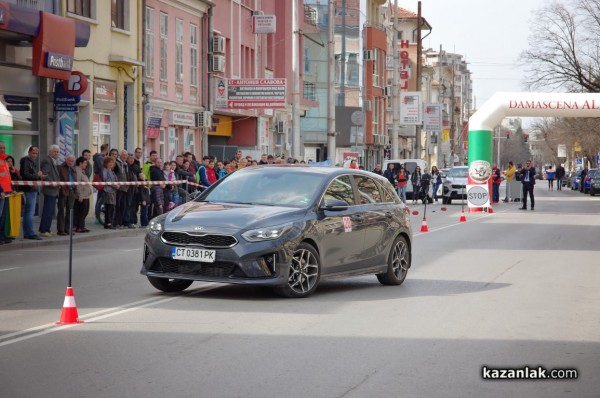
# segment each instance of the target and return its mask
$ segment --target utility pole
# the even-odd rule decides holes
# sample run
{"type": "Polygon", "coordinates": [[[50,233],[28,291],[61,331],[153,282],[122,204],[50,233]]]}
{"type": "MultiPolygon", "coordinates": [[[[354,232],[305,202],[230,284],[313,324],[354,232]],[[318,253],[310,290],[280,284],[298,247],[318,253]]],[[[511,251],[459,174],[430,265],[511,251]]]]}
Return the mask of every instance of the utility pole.
{"type": "MultiPolygon", "coordinates": [[[[420,0],[418,4],[417,37],[417,48],[416,71],[416,91],[420,93],[422,89],[421,74],[422,64],[421,66],[422,46],[422,37],[421,33],[422,25],[421,2],[420,0]]],[[[415,128],[416,152],[416,158],[421,159],[422,157],[421,126],[416,124],[415,128]]]]}
{"type": "Polygon", "coordinates": [[[299,25],[298,0],[293,0],[292,11],[292,28],[293,32],[292,49],[293,86],[292,97],[292,157],[299,160],[301,155],[300,144],[300,97],[299,56],[299,44],[300,38],[299,25]]]}
{"type": "Polygon", "coordinates": [[[328,88],[327,92],[328,102],[328,116],[327,149],[327,159],[331,161],[335,166],[336,162],[336,143],[335,120],[335,17],[335,6],[334,1],[330,1],[328,9],[329,14],[328,39],[328,88]]]}
{"type": "MultiPolygon", "coordinates": [[[[442,56],[442,45],[440,45],[438,57],[439,76],[438,83],[438,100],[443,109],[445,91],[445,87],[443,84],[443,79],[442,56]]],[[[444,127],[442,122],[442,131],[440,131],[440,135],[437,142],[438,153],[438,157],[437,162],[438,165],[443,164],[443,167],[446,167],[446,162],[445,153],[443,156],[443,163],[440,163],[440,154],[442,153],[441,149],[442,147],[441,143],[444,136],[444,127]]],[[[443,113],[442,116],[443,119],[443,113]]]]}
{"type": "Polygon", "coordinates": [[[399,57],[398,34],[398,0],[395,0],[394,9],[395,14],[393,28],[393,64],[392,109],[393,124],[392,125],[392,152],[391,159],[399,159],[399,120],[400,122],[399,113],[399,57]]]}

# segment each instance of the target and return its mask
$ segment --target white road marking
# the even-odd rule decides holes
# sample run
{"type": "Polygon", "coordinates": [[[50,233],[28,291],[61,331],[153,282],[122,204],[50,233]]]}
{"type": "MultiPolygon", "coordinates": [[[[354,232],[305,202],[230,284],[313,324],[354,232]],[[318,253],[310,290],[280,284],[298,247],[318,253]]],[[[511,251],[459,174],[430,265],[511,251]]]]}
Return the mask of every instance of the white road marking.
{"type": "Polygon", "coordinates": [[[13,270],[21,268],[19,267],[14,267],[12,268],[0,269],[0,272],[5,271],[13,270]]]}
{"type": "Polygon", "coordinates": [[[42,325],[16,332],[0,336],[0,340],[5,340],[0,342],[0,347],[5,346],[44,335],[76,326],[80,326],[114,316],[142,309],[154,305],[159,305],[165,303],[200,292],[208,291],[223,286],[222,284],[215,283],[211,283],[196,289],[191,290],[177,296],[165,298],[154,298],[142,300],[118,307],[97,311],[78,318],[86,323],[81,324],[63,325],[58,325],[54,323],[42,325]]]}

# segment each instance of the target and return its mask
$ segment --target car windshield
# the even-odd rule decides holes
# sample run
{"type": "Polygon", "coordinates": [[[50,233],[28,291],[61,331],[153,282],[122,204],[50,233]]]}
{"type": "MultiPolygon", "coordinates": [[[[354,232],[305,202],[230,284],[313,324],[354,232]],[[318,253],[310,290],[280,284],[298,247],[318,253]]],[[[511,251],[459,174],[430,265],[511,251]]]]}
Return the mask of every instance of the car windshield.
{"type": "Polygon", "coordinates": [[[251,169],[246,169],[234,172],[204,194],[200,195],[198,200],[223,203],[236,203],[256,205],[294,207],[302,208],[308,206],[320,192],[320,187],[326,175],[316,172],[310,172],[304,168],[295,170],[287,167],[260,167],[251,169]]]}
{"type": "Polygon", "coordinates": [[[455,168],[457,169],[452,169],[449,174],[450,175],[453,177],[458,178],[467,178],[467,168],[455,168]]]}

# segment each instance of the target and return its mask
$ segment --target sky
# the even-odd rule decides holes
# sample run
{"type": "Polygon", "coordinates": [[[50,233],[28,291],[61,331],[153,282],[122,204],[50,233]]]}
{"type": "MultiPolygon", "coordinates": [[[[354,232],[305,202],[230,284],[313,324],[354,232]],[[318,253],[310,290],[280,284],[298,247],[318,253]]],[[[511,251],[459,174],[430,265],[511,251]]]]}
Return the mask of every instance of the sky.
{"type": "MultiPolygon", "coordinates": [[[[520,52],[528,48],[528,37],[530,33],[529,21],[533,16],[532,12],[548,4],[549,0],[421,0],[421,13],[432,28],[431,34],[423,40],[423,47],[438,50],[442,44],[442,50],[464,55],[472,74],[474,103],[479,109],[494,93],[501,91],[521,92],[526,90],[522,87],[523,71],[518,65],[520,52]]],[[[398,0],[398,6],[417,13],[418,8],[418,0],[398,0]]]]}

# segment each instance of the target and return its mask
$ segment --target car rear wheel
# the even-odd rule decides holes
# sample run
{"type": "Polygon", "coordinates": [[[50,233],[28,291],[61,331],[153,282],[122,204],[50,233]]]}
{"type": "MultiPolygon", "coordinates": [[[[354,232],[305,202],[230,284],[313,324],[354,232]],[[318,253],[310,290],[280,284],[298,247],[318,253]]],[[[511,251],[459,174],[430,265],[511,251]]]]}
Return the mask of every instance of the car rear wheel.
{"type": "Polygon", "coordinates": [[[283,286],[274,288],[275,293],[281,296],[289,298],[301,298],[310,296],[315,291],[320,279],[321,266],[319,256],[314,247],[307,243],[301,243],[296,249],[292,257],[287,283],[283,286]]]}
{"type": "Polygon", "coordinates": [[[180,292],[184,290],[190,286],[194,282],[190,280],[176,279],[161,278],[148,276],[149,282],[157,289],[167,293],[180,292]]]}
{"type": "Polygon", "coordinates": [[[409,246],[406,239],[402,236],[398,236],[393,243],[388,260],[388,267],[386,273],[377,274],[377,277],[380,283],[384,285],[398,285],[402,284],[406,277],[411,264],[411,255],[409,246]]]}

